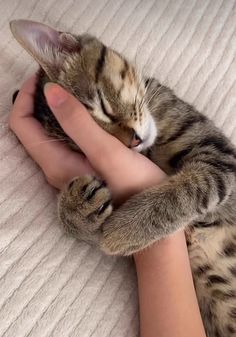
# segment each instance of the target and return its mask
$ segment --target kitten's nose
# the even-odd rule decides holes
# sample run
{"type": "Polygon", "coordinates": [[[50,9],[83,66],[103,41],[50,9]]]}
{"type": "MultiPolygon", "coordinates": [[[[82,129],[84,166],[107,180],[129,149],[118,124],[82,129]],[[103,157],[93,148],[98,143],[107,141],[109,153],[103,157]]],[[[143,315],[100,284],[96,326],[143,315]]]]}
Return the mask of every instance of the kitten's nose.
{"type": "Polygon", "coordinates": [[[132,147],[130,148],[136,147],[143,142],[142,141],[142,140],[134,130],[133,138],[132,136],[130,147],[132,147]]]}

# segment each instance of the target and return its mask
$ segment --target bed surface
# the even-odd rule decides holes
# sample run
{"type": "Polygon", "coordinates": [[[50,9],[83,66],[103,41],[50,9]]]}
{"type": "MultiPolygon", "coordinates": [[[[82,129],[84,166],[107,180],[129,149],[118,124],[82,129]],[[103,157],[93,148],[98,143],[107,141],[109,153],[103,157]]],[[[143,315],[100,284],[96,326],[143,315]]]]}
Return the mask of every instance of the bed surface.
{"type": "Polygon", "coordinates": [[[78,0],[57,1],[53,0],[17,0],[7,1],[1,0],[0,5],[1,20],[0,25],[0,89],[1,93],[0,108],[0,284],[0,336],[9,337],[96,337],[131,337],[138,336],[138,312],[135,274],[131,259],[118,259],[105,256],[89,246],[63,234],[56,216],[56,193],[46,182],[43,175],[24,150],[7,126],[7,117],[11,107],[11,97],[14,90],[19,87],[24,80],[37,69],[37,65],[12,37],[9,28],[9,21],[13,19],[25,18],[43,22],[62,30],[81,33],[86,31],[99,37],[106,43],[136,62],[146,73],[153,74],[161,81],[173,88],[180,97],[195,105],[215,122],[236,145],[236,1],[230,0],[78,0]]]}

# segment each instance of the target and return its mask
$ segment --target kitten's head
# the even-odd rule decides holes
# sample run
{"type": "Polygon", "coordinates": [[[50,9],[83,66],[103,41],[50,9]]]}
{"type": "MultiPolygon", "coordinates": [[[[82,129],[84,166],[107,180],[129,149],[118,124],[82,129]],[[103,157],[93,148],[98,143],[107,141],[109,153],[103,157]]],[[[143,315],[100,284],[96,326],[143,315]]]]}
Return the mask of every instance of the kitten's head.
{"type": "Polygon", "coordinates": [[[11,29],[15,37],[22,45],[36,60],[45,72],[49,81],[57,82],[69,91],[75,96],[85,105],[99,125],[119,139],[127,146],[131,147],[138,151],[142,151],[152,145],[156,137],[156,127],[153,119],[145,101],[145,85],[144,81],[132,65],[127,62],[122,56],[113,50],[105,46],[96,38],[86,34],[77,36],[69,33],[59,32],[43,24],[25,20],[17,20],[11,22],[11,29]]]}

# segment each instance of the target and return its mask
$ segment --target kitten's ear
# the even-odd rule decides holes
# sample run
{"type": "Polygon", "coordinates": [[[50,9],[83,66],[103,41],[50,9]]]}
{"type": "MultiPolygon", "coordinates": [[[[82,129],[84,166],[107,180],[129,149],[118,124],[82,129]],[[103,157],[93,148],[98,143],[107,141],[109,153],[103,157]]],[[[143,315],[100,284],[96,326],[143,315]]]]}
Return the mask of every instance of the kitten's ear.
{"type": "Polygon", "coordinates": [[[71,52],[75,51],[79,51],[79,43],[73,35],[66,33],[59,32],[46,25],[28,20],[14,20],[10,22],[10,27],[13,34],[16,39],[35,59],[41,66],[52,80],[57,75],[60,68],[66,55],[71,52]]]}

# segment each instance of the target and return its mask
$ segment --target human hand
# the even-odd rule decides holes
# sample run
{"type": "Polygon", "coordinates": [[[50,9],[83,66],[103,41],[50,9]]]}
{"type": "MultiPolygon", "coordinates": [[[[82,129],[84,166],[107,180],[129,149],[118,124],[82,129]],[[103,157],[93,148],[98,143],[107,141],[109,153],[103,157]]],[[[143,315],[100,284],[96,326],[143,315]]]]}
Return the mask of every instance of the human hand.
{"type": "MultiPolygon", "coordinates": [[[[160,169],[143,156],[128,149],[113,137],[104,132],[92,119],[83,106],[70,95],[67,102],[63,103],[61,107],[51,107],[56,117],[68,135],[76,141],[88,158],[72,151],[58,141],[54,141],[46,135],[42,126],[33,116],[33,99],[35,87],[35,76],[24,83],[18,95],[10,115],[9,122],[10,127],[15,133],[28,152],[42,169],[49,183],[60,190],[72,177],[95,173],[94,169],[98,171],[102,177],[106,179],[116,198],[124,194],[129,195],[136,191],[144,189],[155,183],[160,183],[167,177],[160,169]],[[89,160],[94,168],[90,165],[89,160]]],[[[192,283],[190,270],[183,232],[179,232],[139,254],[135,255],[139,284],[141,335],[155,335],[159,333],[166,333],[174,327],[169,335],[173,335],[176,331],[180,331],[184,328],[183,334],[205,335],[199,332],[199,320],[200,316],[192,283]],[[185,312],[185,315],[179,315],[178,312],[185,312]],[[170,311],[163,310],[163,305],[170,311]],[[193,310],[183,310],[189,307],[193,310]],[[182,297],[179,302],[179,293],[182,297]],[[184,280],[181,275],[185,275],[184,280]],[[190,323],[186,326],[186,321],[190,323]],[[182,287],[183,291],[178,290],[182,287]]],[[[46,94],[48,101],[53,100],[53,96],[60,88],[54,85],[46,87],[46,94]]]]}
{"type": "MultiPolygon", "coordinates": [[[[141,331],[142,336],[155,336],[159,334],[172,336],[180,331],[183,335],[205,336],[197,303],[192,279],[184,233],[180,231],[147,249],[143,252],[135,255],[139,287],[141,331]],[[184,323],[187,315],[189,324],[184,323]],[[183,311],[185,315],[178,314],[183,311]],[[173,324],[169,325],[170,319],[173,324]],[[163,312],[163,307],[167,308],[163,312]],[[191,307],[191,312],[187,309],[191,307]]],[[[50,83],[45,89],[47,100],[55,116],[64,130],[79,146],[95,169],[107,182],[110,187],[115,198],[125,199],[129,196],[155,184],[159,184],[166,179],[166,175],[155,165],[144,156],[127,148],[115,138],[108,134],[98,126],[85,109],[75,98],[56,85],[50,83]],[[60,100],[62,105],[57,105],[60,100]],[[61,100],[64,95],[65,101],[61,100]]],[[[109,245],[111,238],[118,239],[121,232],[124,238],[126,231],[122,231],[122,226],[117,228],[111,220],[104,229],[109,235],[102,238],[100,244],[103,250],[110,253],[114,253],[111,248],[117,248],[117,246],[109,245]]],[[[123,213],[120,212],[119,222],[123,222],[123,213]]],[[[137,231],[133,231],[135,236],[137,231]]]]}
{"type": "Polygon", "coordinates": [[[50,107],[61,126],[74,142],[77,143],[97,173],[106,181],[116,198],[124,197],[139,192],[150,184],[153,184],[153,177],[160,179],[164,179],[165,175],[159,168],[144,156],[136,152],[131,150],[125,146],[117,139],[106,132],[98,125],[80,102],[59,86],[55,84],[50,83],[45,86],[45,96],[50,107]]]}
{"type": "Polygon", "coordinates": [[[30,155],[42,169],[48,182],[54,187],[60,189],[70,180],[77,175],[91,174],[95,173],[88,161],[86,157],[80,154],[73,152],[69,148],[59,141],[47,136],[45,131],[41,124],[34,118],[33,113],[36,76],[33,76],[26,81],[25,81],[18,94],[9,117],[9,126],[24,146],[30,155]]]}
{"type": "Polygon", "coordinates": [[[120,141],[104,131],[93,119],[81,103],[59,86],[51,83],[46,85],[45,94],[48,104],[64,131],[76,143],[83,152],[85,156],[70,150],[61,143],[48,137],[40,123],[33,116],[33,96],[35,79],[31,77],[23,86],[16,100],[9,119],[9,124],[29,153],[42,169],[49,183],[64,191],[60,194],[59,203],[59,215],[66,230],[81,239],[95,243],[101,242],[102,227],[107,217],[111,215],[110,198],[111,191],[113,204],[118,204],[122,203],[131,196],[154,184],[159,183],[165,179],[165,175],[160,169],[144,156],[127,148],[120,141]],[[96,179],[87,178],[87,174],[100,177],[106,181],[109,189],[99,186],[100,182],[96,179]],[[74,179],[73,183],[67,184],[73,177],[81,177],[74,179]]]}
{"type": "Polygon", "coordinates": [[[99,127],[81,103],[56,84],[48,84],[45,89],[45,93],[49,105],[65,132],[77,143],[86,156],[86,157],[69,149],[63,144],[47,136],[42,126],[33,116],[33,100],[35,81],[35,76],[24,83],[18,95],[9,118],[9,125],[29,153],[42,169],[49,183],[55,187],[60,189],[75,176],[81,176],[87,174],[95,174],[95,172],[106,181],[113,194],[113,198],[121,200],[148,187],[154,183],[162,182],[165,178],[165,174],[154,164],[144,156],[127,148],[118,140],[99,127]],[[62,97],[66,99],[62,103],[62,97]]]}

